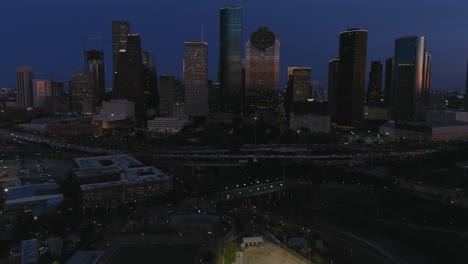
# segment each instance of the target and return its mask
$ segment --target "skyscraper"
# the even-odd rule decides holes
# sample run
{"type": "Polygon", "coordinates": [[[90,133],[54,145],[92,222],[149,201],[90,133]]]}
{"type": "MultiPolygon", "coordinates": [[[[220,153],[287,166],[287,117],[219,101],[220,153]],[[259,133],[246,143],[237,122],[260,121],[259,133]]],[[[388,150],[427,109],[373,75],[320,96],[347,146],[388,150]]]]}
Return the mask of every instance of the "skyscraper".
{"type": "Polygon", "coordinates": [[[71,107],[72,111],[79,112],[83,112],[85,113],[92,112],[92,105],[94,92],[92,88],[91,75],[88,71],[76,71],[72,73],[72,77],[69,86],[69,91],[71,107]]]}
{"type": "Polygon", "coordinates": [[[16,81],[17,97],[18,107],[33,107],[33,83],[34,75],[32,67],[20,67],[16,69],[16,81]]]}
{"type": "Polygon", "coordinates": [[[148,117],[149,116],[155,116],[157,111],[159,102],[158,99],[158,82],[156,68],[156,64],[155,57],[153,53],[148,51],[143,51],[143,67],[144,89],[144,102],[148,117]]]}
{"type": "Polygon", "coordinates": [[[143,69],[142,52],[140,39],[140,35],[136,34],[129,34],[127,40],[127,45],[126,49],[119,52],[116,80],[114,90],[114,99],[126,99],[135,103],[135,115],[137,118],[141,118],[145,117],[146,113],[144,102],[144,82],[143,69]]]}
{"type": "Polygon", "coordinates": [[[328,66],[328,102],[331,121],[334,122],[336,121],[336,114],[337,108],[338,98],[336,97],[338,93],[337,89],[339,88],[339,64],[340,60],[338,59],[333,59],[329,61],[328,66]]]}
{"type": "Polygon", "coordinates": [[[382,98],[382,79],[383,67],[381,62],[379,61],[372,61],[371,64],[371,70],[369,76],[369,81],[367,91],[367,105],[372,106],[381,106],[382,104],[381,100],[382,98]]]}
{"type": "Polygon", "coordinates": [[[297,68],[293,70],[292,79],[291,77],[293,91],[292,94],[292,100],[293,102],[298,101],[305,101],[312,98],[311,74],[311,68],[309,67],[300,67],[302,68],[297,68]]]}
{"type": "Polygon", "coordinates": [[[241,7],[225,7],[220,10],[220,55],[219,76],[222,105],[225,111],[230,112],[240,112],[240,104],[242,85],[242,29],[243,11],[241,7]]]}
{"type": "Polygon", "coordinates": [[[367,56],[367,45],[368,31],[354,28],[340,33],[339,57],[340,61],[339,66],[339,82],[336,97],[338,100],[336,106],[336,123],[343,125],[350,126],[358,124],[363,120],[364,114],[364,104],[367,56]]]}
{"type": "Polygon", "coordinates": [[[246,58],[245,62],[246,80],[246,89],[255,88],[262,88],[279,89],[279,73],[280,51],[280,42],[273,32],[269,31],[268,27],[260,27],[257,31],[251,34],[250,38],[246,45],[246,58]]]}
{"type": "Polygon", "coordinates": [[[465,88],[464,105],[465,111],[468,111],[468,61],[467,63],[467,70],[466,77],[465,88]]]}
{"type": "Polygon", "coordinates": [[[394,89],[394,77],[395,63],[395,59],[393,58],[389,58],[386,60],[385,73],[385,87],[384,98],[385,106],[390,109],[393,105],[394,89]]]}
{"type": "Polygon", "coordinates": [[[428,92],[430,80],[430,55],[426,50],[426,39],[423,35],[398,38],[395,43],[395,83],[393,115],[394,119],[398,121],[413,121],[422,119],[426,104],[425,99],[428,92]]]}
{"type": "Polygon", "coordinates": [[[105,74],[104,63],[104,55],[103,51],[99,51],[94,49],[86,51],[85,61],[86,71],[90,73],[91,83],[91,88],[93,92],[93,96],[92,100],[93,106],[93,112],[96,112],[96,107],[101,105],[104,98],[105,92],[105,77],[104,72],[105,74]]]}
{"type": "Polygon", "coordinates": [[[48,97],[52,96],[51,85],[51,83],[47,80],[42,80],[37,79],[33,80],[33,103],[34,107],[45,107],[46,99],[48,97]]]}
{"type": "Polygon", "coordinates": [[[161,116],[172,116],[173,114],[173,107],[175,103],[175,96],[176,98],[175,91],[175,80],[174,76],[170,75],[165,75],[165,74],[160,76],[160,82],[159,80],[160,87],[159,91],[160,101],[159,108],[159,112],[161,116]]]}
{"type": "Polygon", "coordinates": [[[203,115],[208,114],[208,88],[209,90],[208,81],[208,43],[201,41],[190,41],[185,43],[184,72],[185,94],[185,111],[187,115],[203,115]]]}
{"type": "MultiPolygon", "coordinates": [[[[126,49],[127,45],[127,38],[130,33],[130,23],[125,21],[112,21],[112,46],[113,70],[114,76],[117,72],[117,64],[119,56],[119,52],[126,49]]],[[[115,75],[114,78],[115,80],[115,75]]]]}

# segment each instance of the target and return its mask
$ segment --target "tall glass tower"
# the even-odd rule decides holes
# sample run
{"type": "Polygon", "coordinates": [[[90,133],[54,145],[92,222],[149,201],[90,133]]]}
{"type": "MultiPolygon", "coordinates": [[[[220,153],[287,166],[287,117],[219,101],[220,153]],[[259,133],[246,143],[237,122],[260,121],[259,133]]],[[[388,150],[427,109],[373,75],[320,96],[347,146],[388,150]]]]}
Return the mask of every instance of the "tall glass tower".
{"type": "Polygon", "coordinates": [[[397,39],[395,43],[395,48],[394,91],[394,97],[393,118],[398,121],[415,121],[423,119],[423,115],[426,103],[425,101],[428,93],[430,80],[430,62],[431,55],[426,50],[426,38],[423,36],[410,36],[397,39]]]}
{"type": "Polygon", "coordinates": [[[127,40],[128,36],[130,33],[130,23],[125,21],[112,21],[112,49],[113,69],[114,79],[115,81],[115,76],[117,73],[117,65],[119,56],[119,52],[126,49],[127,45],[127,40]]]}
{"type": "Polygon", "coordinates": [[[184,74],[185,92],[185,111],[187,115],[192,115],[192,116],[208,114],[208,91],[209,87],[208,82],[208,43],[201,41],[192,41],[188,42],[185,42],[184,74]]]}
{"type": "Polygon", "coordinates": [[[32,67],[20,67],[16,69],[16,81],[17,97],[18,107],[33,107],[33,83],[34,75],[32,67]]]}
{"type": "Polygon", "coordinates": [[[256,32],[252,33],[249,40],[246,45],[245,73],[246,89],[253,88],[263,88],[278,89],[279,87],[280,42],[273,32],[266,27],[260,27],[256,32]]]}
{"type": "Polygon", "coordinates": [[[127,49],[119,51],[119,55],[117,68],[118,74],[116,75],[116,79],[114,91],[114,99],[126,99],[135,103],[135,114],[138,119],[146,116],[146,112],[144,102],[144,89],[143,62],[140,35],[136,34],[129,34],[127,41],[127,49]]]}
{"type": "Polygon", "coordinates": [[[382,98],[382,81],[383,67],[381,62],[379,61],[372,61],[371,64],[371,70],[369,76],[369,80],[367,92],[367,105],[372,106],[381,106],[382,104],[381,100],[382,98]]]}
{"type": "Polygon", "coordinates": [[[104,65],[104,55],[103,51],[99,51],[94,49],[92,50],[86,51],[85,61],[86,71],[90,72],[92,90],[93,92],[93,112],[97,106],[101,105],[104,98],[105,92],[105,79],[104,72],[105,74],[104,65]]]}
{"type": "Polygon", "coordinates": [[[235,107],[240,105],[240,93],[242,89],[243,78],[242,69],[242,31],[243,9],[240,7],[225,7],[220,10],[220,54],[219,77],[222,103],[224,110],[230,112],[237,112],[241,109],[234,109],[235,107]]]}
{"type": "Polygon", "coordinates": [[[357,28],[353,28],[340,33],[339,57],[340,61],[339,66],[339,87],[336,92],[337,103],[336,120],[338,125],[352,126],[360,123],[364,117],[364,104],[365,92],[366,74],[367,52],[367,46],[368,32],[357,28]]]}

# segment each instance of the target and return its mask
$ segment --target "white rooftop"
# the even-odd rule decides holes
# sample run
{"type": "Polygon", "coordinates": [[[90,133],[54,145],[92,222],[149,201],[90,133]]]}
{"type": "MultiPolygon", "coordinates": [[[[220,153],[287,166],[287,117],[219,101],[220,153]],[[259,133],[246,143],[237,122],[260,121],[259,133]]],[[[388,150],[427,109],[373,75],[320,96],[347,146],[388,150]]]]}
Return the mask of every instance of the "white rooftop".
{"type": "Polygon", "coordinates": [[[101,183],[87,184],[80,186],[81,190],[90,190],[98,188],[117,186],[126,185],[132,185],[150,182],[165,180],[170,180],[171,178],[169,175],[154,167],[139,167],[137,168],[130,168],[126,170],[127,174],[127,180],[114,181],[101,183]]]}
{"type": "Polygon", "coordinates": [[[91,168],[100,169],[108,168],[116,166],[120,169],[127,171],[130,167],[131,168],[139,166],[143,166],[143,164],[135,158],[128,155],[116,155],[112,156],[105,156],[93,157],[79,158],[75,159],[75,162],[79,168],[87,169],[91,168]]]}

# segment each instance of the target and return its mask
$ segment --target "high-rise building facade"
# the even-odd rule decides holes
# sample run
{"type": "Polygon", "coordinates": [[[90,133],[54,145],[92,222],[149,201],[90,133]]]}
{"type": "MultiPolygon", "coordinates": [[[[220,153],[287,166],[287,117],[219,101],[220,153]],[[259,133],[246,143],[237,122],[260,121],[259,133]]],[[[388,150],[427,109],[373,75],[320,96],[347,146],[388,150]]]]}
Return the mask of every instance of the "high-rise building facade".
{"type": "Polygon", "coordinates": [[[72,73],[72,77],[69,86],[69,90],[71,109],[75,112],[92,113],[92,105],[94,92],[92,88],[91,76],[88,71],[76,71],[72,73]]]}
{"type": "Polygon", "coordinates": [[[394,79],[395,63],[395,59],[393,58],[388,58],[385,63],[385,83],[384,100],[385,106],[390,109],[393,105],[394,89],[394,79]]]}
{"type": "Polygon", "coordinates": [[[242,32],[243,10],[241,7],[225,7],[220,10],[220,53],[219,76],[220,87],[223,110],[227,112],[240,112],[240,103],[243,78],[242,69],[242,32]]]}
{"type": "Polygon", "coordinates": [[[158,108],[159,101],[158,96],[158,82],[155,57],[153,53],[149,51],[143,51],[143,67],[144,89],[144,102],[147,116],[155,116],[157,112],[158,108]]]}
{"type": "MultiPolygon", "coordinates": [[[[127,38],[131,31],[130,30],[130,23],[125,21],[112,21],[112,52],[113,66],[113,70],[114,76],[117,72],[117,65],[119,56],[119,52],[126,49],[127,45],[127,38]]],[[[115,80],[115,75],[114,78],[115,80]]]]}
{"type": "Polygon", "coordinates": [[[369,76],[369,81],[367,91],[367,105],[372,106],[382,106],[382,81],[383,67],[381,62],[379,61],[372,61],[371,64],[371,70],[369,76]]]}
{"type": "Polygon", "coordinates": [[[159,85],[160,83],[159,95],[160,97],[159,112],[161,116],[169,117],[173,115],[173,109],[175,102],[175,80],[174,76],[164,74],[160,76],[159,85]]]}
{"type": "Polygon", "coordinates": [[[336,96],[337,100],[336,123],[340,125],[351,126],[356,125],[363,121],[364,115],[364,107],[366,74],[367,52],[367,47],[368,31],[354,28],[340,33],[339,56],[340,61],[339,66],[339,87],[336,96]]]}
{"type": "Polygon", "coordinates": [[[93,49],[85,52],[85,71],[89,72],[91,80],[91,88],[93,92],[93,97],[92,101],[93,105],[93,112],[96,112],[96,107],[101,105],[105,95],[105,80],[104,57],[104,52],[93,49]]]}
{"type": "Polygon", "coordinates": [[[336,120],[336,115],[338,99],[337,96],[339,94],[337,90],[339,87],[339,64],[340,60],[338,59],[333,59],[329,61],[328,66],[328,103],[331,120],[333,122],[337,121],[336,120]]]}
{"type": "Polygon", "coordinates": [[[201,41],[191,41],[185,43],[184,69],[185,97],[185,111],[187,115],[204,115],[208,114],[208,91],[209,87],[208,82],[208,43],[201,41]]]}
{"type": "Polygon", "coordinates": [[[116,79],[114,87],[114,99],[126,99],[135,103],[135,116],[138,118],[143,118],[146,116],[146,112],[144,102],[144,84],[142,52],[141,46],[140,35],[136,34],[129,34],[127,40],[127,46],[125,50],[121,50],[119,54],[116,79]]]}
{"type": "Polygon", "coordinates": [[[408,37],[403,37],[396,40],[395,45],[394,93],[393,110],[393,118],[398,121],[413,121],[423,119],[423,115],[425,110],[426,100],[426,96],[429,92],[430,74],[430,55],[426,50],[426,38],[423,36],[412,36],[408,37]]]}
{"type": "Polygon", "coordinates": [[[34,73],[32,67],[20,67],[16,69],[16,81],[17,97],[18,107],[33,107],[33,85],[34,73]]]}
{"type": "Polygon", "coordinates": [[[257,88],[266,89],[278,89],[279,87],[280,48],[280,42],[273,32],[266,27],[260,27],[257,31],[251,34],[250,38],[246,45],[245,74],[246,89],[257,88]]]}
{"type": "Polygon", "coordinates": [[[46,98],[52,96],[51,84],[48,80],[44,80],[34,79],[33,82],[33,106],[36,107],[45,107],[46,102],[46,98]]]}
{"type": "Polygon", "coordinates": [[[311,68],[307,67],[301,67],[293,70],[292,79],[291,77],[293,91],[292,94],[292,100],[293,102],[298,101],[305,101],[312,98],[311,74],[311,68]]]}
{"type": "Polygon", "coordinates": [[[464,107],[465,111],[468,111],[468,61],[467,64],[467,70],[466,75],[465,90],[464,103],[464,107]]]}

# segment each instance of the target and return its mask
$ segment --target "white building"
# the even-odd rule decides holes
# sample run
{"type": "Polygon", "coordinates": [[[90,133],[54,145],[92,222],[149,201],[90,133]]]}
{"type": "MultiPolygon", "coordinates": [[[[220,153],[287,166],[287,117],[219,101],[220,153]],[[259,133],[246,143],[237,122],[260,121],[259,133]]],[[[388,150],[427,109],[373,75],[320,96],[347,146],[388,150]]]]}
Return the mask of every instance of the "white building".
{"type": "Polygon", "coordinates": [[[60,187],[54,183],[44,183],[46,184],[29,185],[13,187],[5,189],[6,195],[6,199],[4,205],[4,209],[7,211],[31,211],[34,215],[38,215],[49,212],[54,212],[59,204],[64,200],[63,195],[60,191],[60,187]]]}

